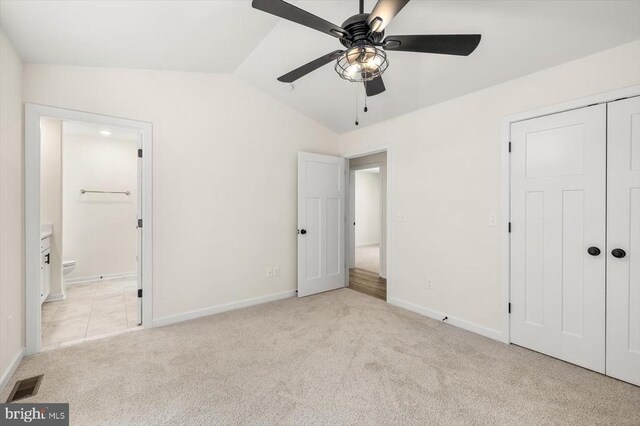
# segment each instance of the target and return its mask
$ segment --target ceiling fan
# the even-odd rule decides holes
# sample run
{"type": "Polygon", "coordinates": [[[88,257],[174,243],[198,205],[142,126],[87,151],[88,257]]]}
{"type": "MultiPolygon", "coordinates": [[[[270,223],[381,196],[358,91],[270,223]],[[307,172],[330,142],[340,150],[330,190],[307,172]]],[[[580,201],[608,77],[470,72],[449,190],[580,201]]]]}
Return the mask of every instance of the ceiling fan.
{"type": "Polygon", "coordinates": [[[359,13],[350,17],[340,26],[336,25],[282,0],[253,0],[252,6],[257,9],[322,32],[339,39],[346,50],[336,50],[318,58],[278,78],[280,82],[291,83],[311,72],[335,60],[335,70],[341,78],[354,82],[364,82],[367,96],[373,96],[385,91],[382,75],[389,65],[385,51],[399,51],[467,56],[473,52],[480,42],[481,34],[433,35],[391,35],[384,38],[384,30],[393,18],[410,0],[379,0],[370,14],[364,12],[364,0],[359,0],[359,13]]]}

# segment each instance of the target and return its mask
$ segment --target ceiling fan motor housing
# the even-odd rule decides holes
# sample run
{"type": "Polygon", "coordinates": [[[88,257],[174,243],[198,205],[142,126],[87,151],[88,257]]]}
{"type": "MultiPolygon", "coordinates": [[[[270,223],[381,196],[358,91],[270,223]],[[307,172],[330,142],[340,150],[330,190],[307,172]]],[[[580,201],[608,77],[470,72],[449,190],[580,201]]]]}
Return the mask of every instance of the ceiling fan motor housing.
{"type": "Polygon", "coordinates": [[[367,22],[369,15],[368,13],[363,13],[361,14],[353,15],[342,24],[342,28],[347,32],[347,36],[340,38],[340,41],[345,47],[350,48],[356,45],[366,43],[376,45],[380,44],[384,36],[384,30],[381,32],[372,32],[367,22]]]}

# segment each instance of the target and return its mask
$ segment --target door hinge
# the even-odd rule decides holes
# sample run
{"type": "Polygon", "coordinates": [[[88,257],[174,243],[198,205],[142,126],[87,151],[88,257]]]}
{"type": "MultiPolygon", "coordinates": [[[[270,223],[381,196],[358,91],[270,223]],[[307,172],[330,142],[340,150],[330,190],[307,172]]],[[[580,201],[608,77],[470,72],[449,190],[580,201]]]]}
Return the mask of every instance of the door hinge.
{"type": "Polygon", "coordinates": [[[511,153],[512,151],[512,144],[510,141],[508,144],[508,152],[511,153]]]}
{"type": "Polygon", "coordinates": [[[508,303],[508,312],[510,315],[511,311],[511,303],[508,303]]]}
{"type": "Polygon", "coordinates": [[[142,149],[138,149],[138,157],[141,158],[143,157],[143,151],[142,149]]]}
{"type": "Polygon", "coordinates": [[[509,222],[508,225],[508,232],[511,233],[511,222],[509,222]]]}
{"type": "Polygon", "coordinates": [[[142,289],[138,289],[137,293],[137,297],[140,298],[142,298],[143,291],[142,289]]]}
{"type": "Polygon", "coordinates": [[[142,228],[143,226],[143,221],[142,219],[138,219],[137,222],[137,226],[138,228],[142,228]]]}

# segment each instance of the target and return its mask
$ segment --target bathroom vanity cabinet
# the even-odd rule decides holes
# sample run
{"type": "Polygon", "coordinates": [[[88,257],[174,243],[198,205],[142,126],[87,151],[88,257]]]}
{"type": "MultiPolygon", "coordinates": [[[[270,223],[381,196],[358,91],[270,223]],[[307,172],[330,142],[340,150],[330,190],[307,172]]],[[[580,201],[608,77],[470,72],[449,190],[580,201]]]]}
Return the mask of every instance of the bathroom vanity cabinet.
{"type": "Polygon", "coordinates": [[[41,239],[41,247],[40,270],[40,281],[41,299],[41,303],[44,302],[50,293],[51,279],[50,252],[50,236],[45,238],[41,239]]]}

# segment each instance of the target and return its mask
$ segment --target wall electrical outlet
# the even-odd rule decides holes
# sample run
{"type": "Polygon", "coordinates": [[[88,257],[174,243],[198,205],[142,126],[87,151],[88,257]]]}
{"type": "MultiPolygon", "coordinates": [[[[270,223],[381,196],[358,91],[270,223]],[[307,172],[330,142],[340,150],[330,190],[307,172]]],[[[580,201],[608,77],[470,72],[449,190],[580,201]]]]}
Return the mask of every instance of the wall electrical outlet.
{"type": "Polygon", "coordinates": [[[426,288],[430,290],[431,288],[432,290],[432,280],[429,278],[427,279],[426,288]]]}
{"type": "Polygon", "coordinates": [[[274,271],[272,267],[269,267],[268,266],[266,274],[268,278],[273,277],[274,273],[274,271]]]}

